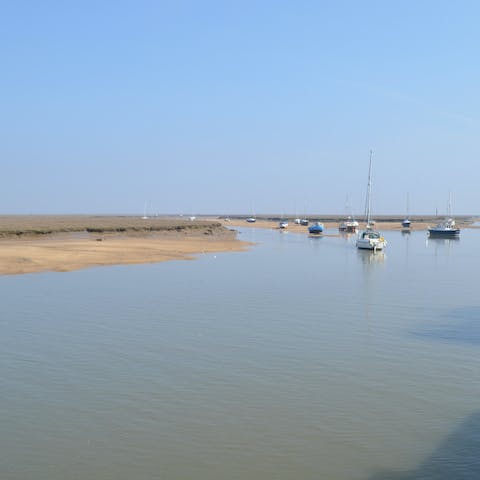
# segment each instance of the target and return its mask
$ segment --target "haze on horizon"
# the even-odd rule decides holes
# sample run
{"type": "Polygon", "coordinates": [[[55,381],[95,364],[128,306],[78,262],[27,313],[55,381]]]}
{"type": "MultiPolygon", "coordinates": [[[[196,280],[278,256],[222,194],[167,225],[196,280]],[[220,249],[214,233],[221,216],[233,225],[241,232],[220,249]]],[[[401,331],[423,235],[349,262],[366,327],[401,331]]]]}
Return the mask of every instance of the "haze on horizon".
{"type": "Polygon", "coordinates": [[[369,1],[272,2],[156,2],[143,0],[92,2],[7,2],[2,6],[3,26],[0,36],[2,107],[0,153],[2,160],[1,214],[50,214],[73,213],[143,214],[145,200],[151,212],[196,214],[344,212],[347,194],[355,214],[363,213],[370,149],[374,150],[373,214],[405,213],[408,192],[411,214],[443,214],[451,191],[454,214],[480,214],[479,159],[480,66],[478,59],[480,3],[475,2],[419,1],[391,2],[369,1]]]}

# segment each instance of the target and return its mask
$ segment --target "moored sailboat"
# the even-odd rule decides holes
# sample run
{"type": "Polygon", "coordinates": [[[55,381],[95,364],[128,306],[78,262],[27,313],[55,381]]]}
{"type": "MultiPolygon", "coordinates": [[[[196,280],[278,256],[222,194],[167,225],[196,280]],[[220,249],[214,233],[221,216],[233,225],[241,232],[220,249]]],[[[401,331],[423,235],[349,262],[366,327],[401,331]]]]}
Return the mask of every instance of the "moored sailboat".
{"type": "Polygon", "coordinates": [[[409,198],[407,193],[407,208],[406,215],[401,224],[403,230],[409,232],[411,227],[411,222],[409,219],[409,198]]]}
{"type": "Polygon", "coordinates": [[[350,208],[348,196],[347,195],[346,204],[346,210],[347,218],[341,223],[340,223],[338,228],[340,232],[347,233],[356,233],[358,229],[359,225],[358,221],[356,221],[350,208]]]}
{"type": "Polygon", "coordinates": [[[449,196],[449,200],[447,208],[447,218],[442,222],[441,222],[434,227],[428,227],[429,237],[444,238],[455,238],[459,237],[460,233],[460,228],[456,227],[455,220],[451,216],[451,196],[449,196]]]}
{"type": "Polygon", "coordinates": [[[369,170],[366,201],[366,229],[357,240],[356,244],[357,248],[371,250],[375,251],[379,250],[383,250],[387,243],[383,236],[379,232],[374,229],[374,223],[371,218],[371,197],[372,175],[372,149],[370,152],[369,170]]]}

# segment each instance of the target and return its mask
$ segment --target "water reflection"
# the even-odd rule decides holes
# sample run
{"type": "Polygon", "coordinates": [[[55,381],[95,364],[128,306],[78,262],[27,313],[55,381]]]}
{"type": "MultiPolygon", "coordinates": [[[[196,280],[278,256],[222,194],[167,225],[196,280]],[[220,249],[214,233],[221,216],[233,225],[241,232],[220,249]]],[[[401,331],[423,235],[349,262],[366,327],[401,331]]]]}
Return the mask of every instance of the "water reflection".
{"type": "Polygon", "coordinates": [[[386,257],[384,251],[380,251],[374,252],[375,251],[357,249],[357,252],[360,263],[367,265],[384,264],[386,257]]]}
{"type": "Polygon", "coordinates": [[[445,252],[447,256],[450,256],[454,248],[458,245],[460,241],[460,237],[454,238],[433,238],[427,236],[425,244],[427,248],[433,248],[435,258],[441,253],[445,252]]]}
{"type": "Polygon", "coordinates": [[[460,241],[460,237],[445,238],[438,238],[426,236],[426,245],[428,246],[430,242],[433,245],[446,245],[455,244],[459,242],[460,241]]]}
{"type": "Polygon", "coordinates": [[[342,238],[346,240],[350,240],[350,239],[358,237],[357,236],[357,234],[353,232],[346,232],[340,231],[338,235],[342,238]]]}

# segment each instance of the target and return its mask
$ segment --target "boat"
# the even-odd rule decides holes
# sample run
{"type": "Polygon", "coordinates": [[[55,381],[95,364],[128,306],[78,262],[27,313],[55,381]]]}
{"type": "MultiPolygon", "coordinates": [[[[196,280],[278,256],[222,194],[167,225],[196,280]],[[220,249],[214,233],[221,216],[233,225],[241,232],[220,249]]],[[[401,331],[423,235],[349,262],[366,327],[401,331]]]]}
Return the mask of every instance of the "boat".
{"type": "Polygon", "coordinates": [[[359,224],[354,218],[350,211],[348,196],[347,197],[346,204],[346,208],[347,218],[341,223],[340,224],[338,228],[340,232],[347,233],[356,233],[358,229],[359,225],[359,224]]]}
{"type": "Polygon", "coordinates": [[[301,219],[300,220],[300,225],[304,226],[308,226],[309,224],[309,220],[305,218],[301,219]]]}
{"type": "Polygon", "coordinates": [[[279,228],[282,229],[286,229],[288,226],[288,221],[286,220],[281,220],[279,223],[279,228]]]}
{"type": "Polygon", "coordinates": [[[308,228],[309,234],[314,235],[318,235],[322,234],[324,229],[324,225],[323,224],[319,222],[315,222],[308,228]]]}
{"type": "Polygon", "coordinates": [[[371,149],[370,153],[369,168],[365,210],[366,208],[366,228],[357,240],[356,245],[358,249],[363,249],[375,251],[383,250],[387,243],[383,236],[379,232],[374,229],[374,223],[371,218],[371,199],[372,177],[372,157],[373,153],[371,149]]]}
{"type": "Polygon", "coordinates": [[[451,218],[447,218],[442,222],[441,222],[434,227],[429,227],[428,230],[429,236],[433,238],[458,238],[460,234],[460,229],[455,225],[455,221],[451,218]]]}
{"type": "Polygon", "coordinates": [[[456,227],[455,220],[451,216],[451,199],[449,195],[449,200],[447,210],[447,218],[442,222],[441,222],[434,227],[429,227],[428,230],[429,236],[433,238],[458,238],[460,234],[460,228],[456,227]]]}
{"type": "Polygon", "coordinates": [[[346,220],[342,222],[339,226],[339,231],[347,233],[356,233],[359,226],[359,224],[352,216],[348,216],[346,220]]]}
{"type": "Polygon", "coordinates": [[[141,218],[145,220],[149,218],[147,214],[147,201],[145,201],[144,208],[144,213],[142,217],[141,218]]]}
{"type": "Polygon", "coordinates": [[[459,237],[460,233],[460,229],[455,225],[455,221],[451,218],[447,218],[442,222],[436,225],[438,226],[428,228],[429,236],[433,238],[433,237],[440,238],[455,238],[459,237]]]}
{"type": "Polygon", "coordinates": [[[406,215],[402,222],[401,223],[402,229],[406,230],[410,230],[411,226],[411,222],[408,217],[409,217],[409,202],[408,193],[407,195],[407,210],[406,215]]]}
{"type": "Polygon", "coordinates": [[[256,218],[254,217],[249,217],[245,220],[249,223],[254,223],[256,222],[256,218]]]}

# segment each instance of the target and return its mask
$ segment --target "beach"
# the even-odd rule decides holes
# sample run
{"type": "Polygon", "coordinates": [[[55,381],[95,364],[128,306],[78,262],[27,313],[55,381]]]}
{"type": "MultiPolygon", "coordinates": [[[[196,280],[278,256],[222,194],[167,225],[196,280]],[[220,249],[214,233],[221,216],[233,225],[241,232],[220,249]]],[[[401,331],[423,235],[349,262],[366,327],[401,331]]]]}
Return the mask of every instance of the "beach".
{"type": "Polygon", "coordinates": [[[50,271],[63,272],[98,266],[149,263],[177,260],[193,259],[196,255],[217,252],[243,251],[251,244],[237,240],[236,232],[222,226],[219,222],[166,219],[153,219],[145,220],[128,217],[49,216],[28,217],[18,216],[0,217],[0,275],[10,275],[50,271]]]}

